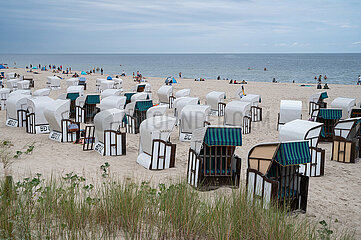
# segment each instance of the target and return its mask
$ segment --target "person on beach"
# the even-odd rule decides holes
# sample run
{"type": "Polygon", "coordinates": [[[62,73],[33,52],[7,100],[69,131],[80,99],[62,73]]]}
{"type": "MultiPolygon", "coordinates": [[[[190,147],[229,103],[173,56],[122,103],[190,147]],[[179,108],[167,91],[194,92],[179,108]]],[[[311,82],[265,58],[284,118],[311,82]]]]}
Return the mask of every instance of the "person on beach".
{"type": "Polygon", "coordinates": [[[180,71],[179,73],[179,78],[183,77],[182,76],[182,73],[180,71]]]}
{"type": "Polygon", "coordinates": [[[322,81],[322,75],[319,75],[318,80],[319,83],[323,82],[322,81]]]}
{"type": "Polygon", "coordinates": [[[357,85],[361,85],[361,75],[358,75],[358,78],[357,85]]]}
{"type": "Polygon", "coordinates": [[[324,76],[324,80],[327,80],[327,76],[325,74],[324,76]]]}
{"type": "Polygon", "coordinates": [[[103,68],[101,68],[101,75],[103,75],[103,68]]]}

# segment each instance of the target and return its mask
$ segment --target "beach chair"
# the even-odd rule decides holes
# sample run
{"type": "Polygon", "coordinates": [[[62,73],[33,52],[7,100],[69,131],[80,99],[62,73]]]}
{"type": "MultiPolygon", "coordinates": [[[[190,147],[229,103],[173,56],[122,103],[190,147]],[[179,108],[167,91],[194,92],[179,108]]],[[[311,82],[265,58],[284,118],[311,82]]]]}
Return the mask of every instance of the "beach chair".
{"type": "Polygon", "coordinates": [[[191,90],[189,89],[182,89],[178,91],[174,94],[169,97],[169,108],[174,108],[174,103],[177,98],[189,97],[190,93],[191,90]]]}
{"type": "Polygon", "coordinates": [[[212,91],[206,95],[206,104],[210,106],[211,108],[211,112],[209,113],[213,116],[224,116],[224,110],[226,103],[225,105],[224,100],[226,97],[226,93],[224,92],[212,91]]]}
{"type": "Polygon", "coordinates": [[[97,93],[101,93],[101,83],[104,81],[108,81],[105,79],[101,78],[97,78],[96,81],[96,91],[97,93]]]}
{"type": "Polygon", "coordinates": [[[124,109],[124,107],[126,103],[126,97],[124,96],[117,96],[113,95],[105,98],[100,101],[100,111],[101,111],[114,108],[119,109],[124,109]]]}
{"type": "Polygon", "coordinates": [[[309,177],[300,173],[300,166],[311,162],[311,157],[309,149],[309,141],[295,141],[291,142],[262,143],[255,146],[249,151],[248,158],[248,164],[246,186],[248,196],[250,200],[259,201],[262,203],[263,207],[268,208],[272,204],[277,204],[281,206],[287,206],[291,211],[296,210],[301,210],[306,211],[308,194],[309,177]]]}
{"type": "Polygon", "coordinates": [[[67,87],[74,86],[78,86],[79,82],[79,79],[77,78],[71,78],[66,80],[67,86],[67,87]]]}
{"type": "Polygon", "coordinates": [[[16,95],[16,94],[20,94],[31,95],[32,94],[30,89],[28,90],[18,90],[10,92],[9,96],[16,95]]]}
{"type": "Polygon", "coordinates": [[[84,86],[84,90],[86,90],[86,78],[84,77],[78,77],[79,81],[78,85],[84,86]]]}
{"type": "Polygon", "coordinates": [[[70,99],[65,100],[61,100],[57,99],[50,104],[45,108],[44,114],[45,118],[49,124],[50,130],[49,139],[60,142],[73,142],[77,141],[80,137],[80,123],[75,123],[69,119],[70,115],[70,99]]]}
{"type": "Polygon", "coordinates": [[[332,145],[332,156],[331,160],[346,163],[355,163],[356,159],[361,157],[361,116],[356,118],[351,118],[343,120],[338,121],[335,125],[334,130],[334,135],[332,145]]]}
{"type": "Polygon", "coordinates": [[[122,110],[113,108],[102,111],[95,115],[94,119],[95,133],[95,141],[94,150],[103,156],[118,156],[126,154],[126,133],[120,132],[120,128],[126,111],[122,110]]]}
{"type": "Polygon", "coordinates": [[[6,87],[10,89],[12,90],[10,91],[16,91],[17,89],[17,83],[21,80],[18,78],[14,79],[11,79],[6,81],[6,87]]]}
{"type": "Polygon", "coordinates": [[[241,127],[242,129],[243,134],[249,134],[251,131],[251,102],[232,101],[228,103],[227,103],[225,108],[224,121],[224,125],[241,127]]]}
{"type": "Polygon", "coordinates": [[[331,102],[331,108],[343,109],[342,110],[342,115],[341,119],[345,119],[349,118],[351,113],[351,109],[355,106],[356,106],[356,99],[352,98],[348,98],[338,97],[331,102]]]}
{"type": "Polygon", "coordinates": [[[39,89],[34,91],[33,96],[49,96],[51,89],[47,88],[42,88],[44,89],[39,89]]]}
{"type": "Polygon", "coordinates": [[[327,92],[319,92],[312,95],[311,96],[309,100],[309,115],[311,115],[314,110],[317,110],[321,108],[327,108],[327,103],[323,101],[328,98],[327,92]]]}
{"type": "Polygon", "coordinates": [[[30,88],[34,88],[34,77],[31,75],[23,75],[22,77],[21,75],[21,80],[28,80],[29,82],[29,86],[30,88]]]}
{"type": "Polygon", "coordinates": [[[26,80],[21,80],[23,81],[18,81],[17,84],[17,89],[20,90],[29,90],[30,88],[30,81],[26,80]]]}
{"type": "Polygon", "coordinates": [[[13,72],[8,73],[6,75],[6,79],[9,80],[17,78],[15,77],[15,73],[13,72]]]}
{"type": "Polygon", "coordinates": [[[314,176],[324,176],[325,154],[325,150],[318,147],[318,143],[323,125],[322,123],[313,122],[304,120],[294,120],[287,123],[280,127],[279,132],[279,139],[281,142],[290,141],[309,140],[309,145],[311,158],[311,162],[306,164],[300,165],[300,169],[299,172],[307,176],[313,177],[314,176]]]}
{"type": "Polygon", "coordinates": [[[61,79],[59,77],[55,76],[48,76],[47,79],[47,83],[46,83],[48,88],[53,89],[60,89],[60,83],[61,79]]]}
{"type": "Polygon", "coordinates": [[[157,93],[160,104],[168,104],[169,106],[170,101],[170,97],[173,96],[173,87],[168,85],[163,85],[158,89],[157,93]]]}
{"type": "Polygon", "coordinates": [[[153,116],[143,121],[140,126],[139,153],[137,159],[137,163],[146,168],[152,170],[161,170],[174,167],[175,166],[176,144],[172,144],[170,141],[170,136],[176,123],[176,119],[171,117],[165,116],[153,116]]]}
{"type": "Polygon", "coordinates": [[[137,84],[135,88],[135,92],[139,93],[140,92],[144,92],[151,93],[151,84],[149,83],[141,83],[137,84]]]}
{"type": "Polygon", "coordinates": [[[97,106],[100,102],[100,96],[95,94],[93,95],[88,94],[87,96],[80,96],[76,98],[75,105],[75,122],[84,123],[89,123],[93,122],[94,117],[100,110],[97,106]]]}
{"type": "Polygon", "coordinates": [[[114,89],[114,84],[115,82],[111,80],[104,80],[106,81],[102,81],[100,84],[100,92],[101,92],[107,89],[114,89]]]}
{"type": "Polygon", "coordinates": [[[142,121],[146,119],[146,113],[149,108],[153,106],[153,104],[152,100],[145,100],[147,96],[147,93],[138,93],[134,95],[133,94],[131,102],[127,104],[125,108],[126,116],[126,129],[127,133],[130,133],[135,134],[139,133],[139,127],[142,121]]]}
{"type": "Polygon", "coordinates": [[[74,85],[70,86],[67,89],[66,99],[69,99],[70,101],[70,118],[75,118],[75,112],[76,100],[79,96],[83,96],[84,94],[84,86],[74,85]]]}
{"type": "Polygon", "coordinates": [[[222,186],[228,186],[237,187],[239,186],[241,165],[241,160],[238,156],[234,154],[236,146],[242,146],[242,130],[240,127],[218,126],[209,125],[205,127],[196,129],[193,133],[188,156],[187,181],[190,185],[201,190],[207,190],[222,186]]]}
{"type": "Polygon", "coordinates": [[[314,121],[319,122],[324,124],[321,133],[319,141],[322,142],[329,142],[333,141],[334,133],[334,127],[337,122],[342,118],[342,109],[328,109],[320,108],[322,109],[314,110],[313,113],[312,113],[314,121]]]}
{"type": "Polygon", "coordinates": [[[101,95],[101,99],[103,99],[110,96],[120,96],[122,93],[122,89],[107,89],[103,91],[102,91],[101,95]]]}
{"type": "Polygon", "coordinates": [[[302,101],[286,100],[281,100],[280,107],[280,112],[278,113],[278,117],[277,130],[278,130],[280,125],[283,125],[288,122],[298,119],[302,119],[302,101]]]}
{"type": "Polygon", "coordinates": [[[112,78],[112,79],[114,82],[114,89],[117,89],[122,90],[123,86],[123,80],[119,78],[112,78]]]}
{"type": "Polygon", "coordinates": [[[185,105],[180,114],[179,123],[179,140],[182,141],[191,141],[192,135],[192,133],[195,129],[204,127],[204,126],[209,124],[208,119],[209,114],[210,116],[211,107],[207,105],[185,105]]]}
{"type": "Polygon", "coordinates": [[[9,94],[9,95],[5,103],[6,107],[6,126],[13,127],[25,127],[26,125],[27,102],[27,99],[32,97],[30,96],[32,95],[18,93],[16,94],[9,94]]]}
{"type": "Polygon", "coordinates": [[[37,97],[27,98],[27,104],[26,125],[26,132],[32,134],[45,134],[50,133],[50,129],[49,124],[45,117],[44,112],[47,107],[48,106],[52,104],[55,100],[46,96],[41,96],[37,97]]]}
{"type": "Polygon", "coordinates": [[[252,122],[257,122],[262,121],[262,108],[258,106],[261,101],[261,97],[260,95],[252,94],[247,94],[247,95],[242,97],[239,101],[244,102],[250,102],[251,104],[251,118],[252,122]]]}
{"type": "Polygon", "coordinates": [[[159,105],[151,107],[147,110],[146,115],[146,117],[147,119],[155,116],[164,116],[168,107],[165,105],[159,105]]]}
{"type": "Polygon", "coordinates": [[[11,91],[9,88],[0,88],[0,110],[5,110],[6,108],[6,101],[8,98],[11,91]]]}
{"type": "Polygon", "coordinates": [[[176,122],[177,125],[179,121],[179,117],[183,108],[188,105],[198,105],[200,102],[198,97],[180,97],[174,100],[174,102],[173,107],[174,105],[174,116],[175,116],[177,120],[177,124],[176,122]]]}

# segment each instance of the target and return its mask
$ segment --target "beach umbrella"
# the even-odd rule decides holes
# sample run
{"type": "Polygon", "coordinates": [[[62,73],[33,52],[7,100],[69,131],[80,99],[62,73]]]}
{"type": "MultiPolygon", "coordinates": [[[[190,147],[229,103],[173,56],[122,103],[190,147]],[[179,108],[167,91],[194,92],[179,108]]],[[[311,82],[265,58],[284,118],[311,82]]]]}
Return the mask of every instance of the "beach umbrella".
{"type": "Polygon", "coordinates": [[[112,78],[113,77],[109,76],[108,75],[107,80],[112,80],[112,78]]]}

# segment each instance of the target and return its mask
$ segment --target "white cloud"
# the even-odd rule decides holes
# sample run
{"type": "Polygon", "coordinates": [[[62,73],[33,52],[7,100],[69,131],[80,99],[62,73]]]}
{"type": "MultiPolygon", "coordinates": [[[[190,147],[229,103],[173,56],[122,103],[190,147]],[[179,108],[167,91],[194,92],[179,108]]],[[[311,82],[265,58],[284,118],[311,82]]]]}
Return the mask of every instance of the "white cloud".
{"type": "Polygon", "coordinates": [[[351,44],[356,45],[360,45],[361,44],[361,40],[360,42],[354,42],[351,44]]]}

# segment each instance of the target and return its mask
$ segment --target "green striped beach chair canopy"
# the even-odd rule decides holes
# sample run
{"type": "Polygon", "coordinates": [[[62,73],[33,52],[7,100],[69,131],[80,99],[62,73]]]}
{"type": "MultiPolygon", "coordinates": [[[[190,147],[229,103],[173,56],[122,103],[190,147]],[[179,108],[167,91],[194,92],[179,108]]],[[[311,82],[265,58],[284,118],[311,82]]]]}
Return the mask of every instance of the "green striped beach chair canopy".
{"type": "Polygon", "coordinates": [[[100,95],[87,95],[85,102],[85,103],[90,104],[99,104],[100,102],[100,95]]]}
{"type": "Polygon", "coordinates": [[[283,166],[287,166],[294,165],[303,164],[311,162],[311,157],[309,147],[309,142],[307,141],[300,141],[298,142],[285,142],[281,143],[278,149],[275,159],[276,162],[283,166]]]}
{"type": "Polygon", "coordinates": [[[319,110],[318,117],[325,119],[341,119],[342,115],[342,109],[326,109],[322,108],[319,110]]]}
{"type": "Polygon", "coordinates": [[[242,128],[228,127],[208,127],[205,134],[204,139],[204,143],[208,146],[242,146],[242,128]]]}
{"type": "Polygon", "coordinates": [[[147,111],[149,108],[153,106],[153,104],[152,100],[147,100],[143,101],[137,101],[135,105],[135,110],[143,111],[147,111]]]}

